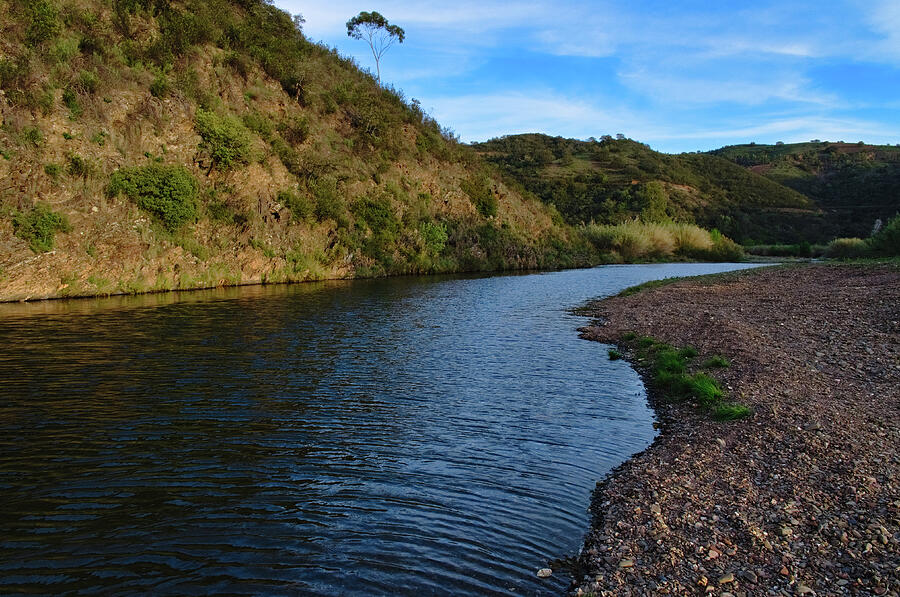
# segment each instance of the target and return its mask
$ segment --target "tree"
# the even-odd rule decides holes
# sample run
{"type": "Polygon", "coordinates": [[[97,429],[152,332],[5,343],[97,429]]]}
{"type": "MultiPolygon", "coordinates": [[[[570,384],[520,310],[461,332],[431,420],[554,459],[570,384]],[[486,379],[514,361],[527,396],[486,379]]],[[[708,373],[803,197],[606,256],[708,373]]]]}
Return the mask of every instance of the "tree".
{"type": "Polygon", "coordinates": [[[379,12],[361,12],[346,23],[348,36],[355,39],[366,41],[369,45],[376,63],[377,79],[380,85],[380,60],[385,53],[395,42],[402,43],[406,37],[403,29],[396,25],[392,25],[379,12]]]}

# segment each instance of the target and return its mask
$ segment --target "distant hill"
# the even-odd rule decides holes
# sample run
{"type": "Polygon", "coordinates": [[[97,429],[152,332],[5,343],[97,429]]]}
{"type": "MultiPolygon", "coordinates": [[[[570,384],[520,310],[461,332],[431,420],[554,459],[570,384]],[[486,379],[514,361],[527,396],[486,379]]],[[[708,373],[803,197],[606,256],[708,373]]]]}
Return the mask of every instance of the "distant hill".
{"type": "Polygon", "coordinates": [[[824,212],[822,232],[819,239],[839,237],[865,237],[869,235],[877,218],[885,222],[900,211],[900,147],[868,145],[863,143],[823,142],[815,141],[807,143],[766,145],[749,144],[724,147],[709,153],[722,157],[805,195],[815,202],[824,212]]]}
{"type": "Polygon", "coordinates": [[[435,272],[566,266],[594,263],[600,257],[578,231],[564,225],[549,207],[503,182],[498,172],[395,90],[382,88],[351,60],[304,38],[301,21],[261,0],[0,0],[0,275],[0,300],[190,288],[229,284],[435,272]]]}
{"type": "Polygon", "coordinates": [[[720,156],[704,154],[668,155],[651,150],[648,146],[629,139],[605,137],[600,140],[581,141],[537,134],[507,136],[472,145],[481,156],[500,167],[509,177],[558,210],[566,221],[572,224],[591,222],[614,223],[637,217],[647,220],[675,219],[717,229],[740,242],[795,242],[820,235],[823,220],[819,208],[804,194],[720,156]]]}

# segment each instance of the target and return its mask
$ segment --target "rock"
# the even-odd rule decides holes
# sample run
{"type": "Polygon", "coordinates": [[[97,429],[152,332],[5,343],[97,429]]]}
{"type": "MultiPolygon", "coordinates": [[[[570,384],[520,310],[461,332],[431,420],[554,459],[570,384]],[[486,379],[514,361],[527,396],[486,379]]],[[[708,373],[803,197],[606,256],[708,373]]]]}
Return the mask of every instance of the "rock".
{"type": "Polygon", "coordinates": [[[708,582],[708,580],[706,576],[700,576],[700,577],[697,582],[699,586],[703,587],[707,586],[708,582]]]}
{"type": "Polygon", "coordinates": [[[815,591],[809,587],[801,583],[797,585],[796,594],[801,595],[806,595],[815,594],[815,591]]]}
{"type": "Polygon", "coordinates": [[[552,570],[548,568],[542,568],[537,571],[537,576],[540,578],[547,578],[551,576],[552,574],[552,570]]]}
{"type": "Polygon", "coordinates": [[[630,558],[624,558],[619,562],[618,567],[621,568],[630,568],[634,566],[634,560],[630,558]]]}
{"type": "Polygon", "coordinates": [[[659,505],[660,504],[653,503],[655,504],[651,504],[650,509],[651,513],[658,515],[661,514],[661,509],[659,505]]]}
{"type": "Polygon", "coordinates": [[[754,572],[750,571],[744,571],[742,574],[745,580],[746,580],[752,584],[758,584],[758,577],[754,572]]]}
{"type": "Polygon", "coordinates": [[[733,583],[735,579],[733,573],[728,573],[719,578],[718,583],[721,584],[733,583]]]}
{"type": "Polygon", "coordinates": [[[716,442],[721,448],[725,448],[726,447],[726,443],[723,439],[719,438],[716,438],[716,442]]]}

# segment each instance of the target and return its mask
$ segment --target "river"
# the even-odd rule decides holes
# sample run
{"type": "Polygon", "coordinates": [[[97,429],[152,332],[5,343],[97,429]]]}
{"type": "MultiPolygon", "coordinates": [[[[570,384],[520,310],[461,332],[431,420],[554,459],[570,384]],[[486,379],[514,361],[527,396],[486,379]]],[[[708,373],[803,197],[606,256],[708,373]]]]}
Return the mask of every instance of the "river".
{"type": "Polygon", "coordinates": [[[550,560],[576,554],[589,524],[587,509],[592,488],[609,470],[653,441],[652,417],[639,376],[623,361],[609,361],[604,346],[578,339],[576,328],[587,322],[568,309],[646,280],[750,267],[737,264],[659,264],[484,277],[423,277],[242,288],[145,296],[0,305],[0,593],[167,594],[371,594],[538,595],[562,593],[570,580],[561,571],[543,581],[534,574],[550,560]]]}

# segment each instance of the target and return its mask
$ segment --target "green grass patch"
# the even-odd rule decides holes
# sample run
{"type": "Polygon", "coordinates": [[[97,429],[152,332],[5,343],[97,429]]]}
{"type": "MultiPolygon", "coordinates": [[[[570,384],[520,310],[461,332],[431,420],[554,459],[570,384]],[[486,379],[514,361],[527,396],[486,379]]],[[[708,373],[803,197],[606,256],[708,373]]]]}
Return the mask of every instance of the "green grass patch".
{"type": "Polygon", "coordinates": [[[609,352],[608,353],[609,359],[613,361],[622,359],[623,357],[623,352],[622,354],[619,350],[612,348],[607,351],[609,352]]]}
{"type": "MultiPolygon", "coordinates": [[[[667,400],[677,402],[690,401],[696,403],[698,407],[715,419],[723,421],[734,420],[748,416],[751,412],[747,406],[726,400],[726,392],[715,378],[704,372],[692,372],[688,363],[698,355],[697,349],[689,347],[678,348],[646,336],[638,338],[634,333],[623,335],[623,342],[634,350],[636,361],[648,369],[651,387],[658,392],[667,400]]],[[[731,364],[723,357],[715,356],[703,362],[702,367],[707,368],[727,366],[731,364]]],[[[621,358],[621,353],[615,349],[616,354],[621,358]]],[[[614,350],[610,349],[610,359],[614,350]]]]}
{"type": "Polygon", "coordinates": [[[703,362],[701,366],[706,369],[713,368],[728,368],[731,364],[729,360],[719,355],[715,355],[703,362]]]}

